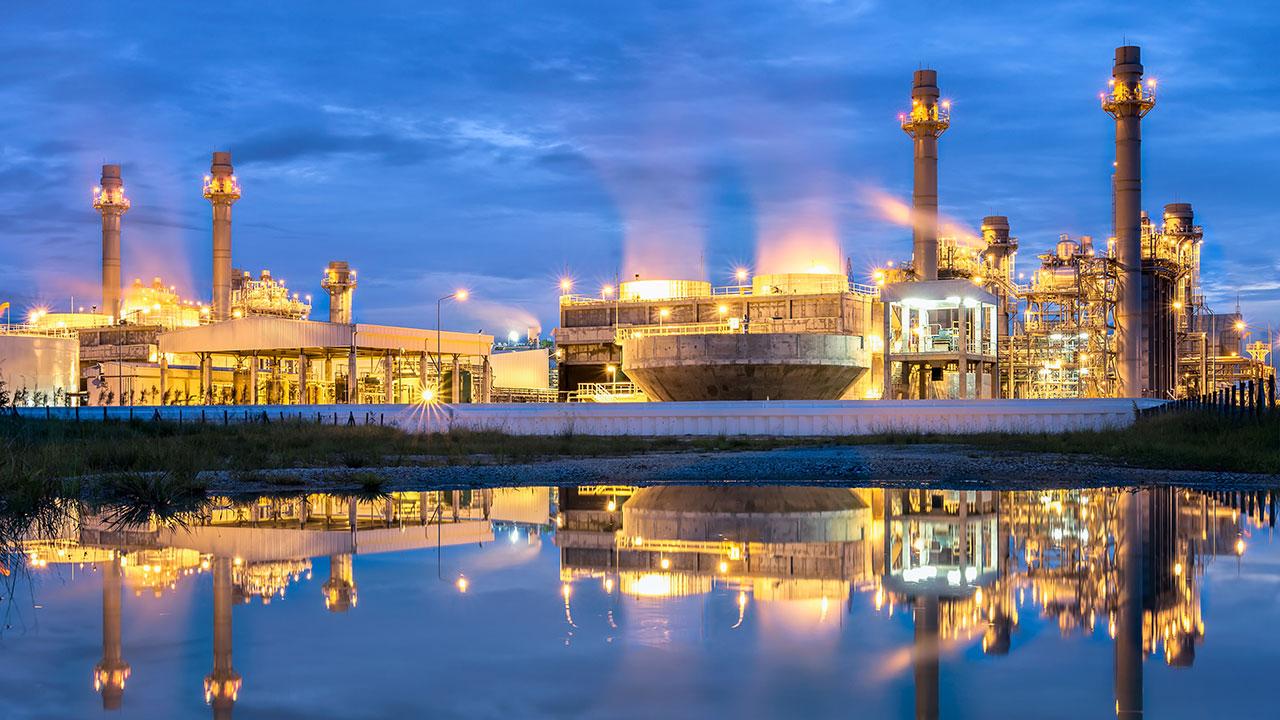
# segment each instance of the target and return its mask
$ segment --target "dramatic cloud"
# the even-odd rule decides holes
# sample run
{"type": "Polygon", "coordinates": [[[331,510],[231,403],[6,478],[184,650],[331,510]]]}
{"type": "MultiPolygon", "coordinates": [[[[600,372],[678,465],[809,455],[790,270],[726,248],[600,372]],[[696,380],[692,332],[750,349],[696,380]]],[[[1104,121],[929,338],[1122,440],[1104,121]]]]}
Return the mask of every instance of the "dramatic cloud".
{"type": "Polygon", "coordinates": [[[330,259],[346,259],[361,270],[356,314],[368,321],[432,323],[435,298],[457,284],[473,285],[475,301],[448,310],[452,325],[498,333],[555,322],[556,278],[565,268],[589,285],[634,272],[705,276],[720,284],[736,263],[781,267],[794,258],[827,265],[850,257],[856,270],[910,255],[909,229],[866,199],[866,187],[892,198],[910,198],[910,145],[895,117],[907,105],[910,73],[924,64],[938,69],[944,94],[954,101],[954,127],[941,139],[940,210],[958,226],[975,228],[985,214],[1009,215],[1025,269],[1063,233],[1105,236],[1110,228],[1111,125],[1096,105],[1117,43],[1141,43],[1147,69],[1161,80],[1160,104],[1144,123],[1145,205],[1156,216],[1165,202],[1191,201],[1206,232],[1206,294],[1218,308],[1240,304],[1256,325],[1280,324],[1280,251],[1269,239],[1280,218],[1273,196],[1280,159],[1274,107],[1280,76],[1266,72],[1280,17],[1267,5],[1196,4],[1171,13],[1163,3],[931,4],[926,8],[867,0],[706,2],[387,2],[351,11],[348,3],[317,1],[303,10],[241,0],[205,8],[165,3],[130,5],[14,4],[0,29],[0,263],[0,301],[63,303],[92,291],[98,274],[98,222],[87,200],[103,162],[120,162],[135,207],[125,219],[125,277],[163,274],[192,295],[209,295],[209,210],[198,189],[212,150],[231,150],[246,194],[235,207],[235,263],[250,270],[266,267],[317,298],[320,271],[330,259]]]}

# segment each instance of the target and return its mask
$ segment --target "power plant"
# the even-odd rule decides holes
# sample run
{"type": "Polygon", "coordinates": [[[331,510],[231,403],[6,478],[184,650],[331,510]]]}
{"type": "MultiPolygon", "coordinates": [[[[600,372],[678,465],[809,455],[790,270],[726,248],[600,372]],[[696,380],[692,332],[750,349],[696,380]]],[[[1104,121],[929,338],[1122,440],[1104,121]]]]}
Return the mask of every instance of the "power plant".
{"type": "MultiPolygon", "coordinates": [[[[1112,233],[1104,240],[1063,235],[1027,278],[1015,268],[1020,244],[1008,215],[983,216],[975,234],[939,218],[938,140],[951,128],[951,104],[940,92],[937,70],[920,68],[911,76],[910,107],[897,118],[912,145],[911,259],[884,263],[865,278],[820,259],[735,271],[728,285],[713,284],[699,266],[675,277],[631,276],[584,295],[562,281],[553,362],[544,348],[493,347],[492,335],[357,323],[353,303],[358,273],[345,261],[329,261],[319,283],[330,299],[328,321],[311,320],[311,295],[294,291],[264,268],[256,276],[233,265],[232,208],[243,192],[229,152],[214,152],[200,190],[211,206],[212,288],[210,301],[186,298],[160,278],[122,286],[122,219],[131,206],[119,164],[105,164],[91,203],[102,219],[102,304],[61,313],[38,309],[0,331],[0,374],[27,404],[188,404],[488,402],[496,396],[510,401],[895,400],[1026,398],[1187,398],[1274,375],[1269,342],[1246,343],[1249,329],[1242,315],[1213,313],[1201,286],[1202,231],[1190,202],[1167,203],[1156,219],[1142,209],[1141,122],[1156,104],[1155,81],[1145,78],[1138,46],[1115,50],[1110,87],[1100,95],[1101,109],[1115,120],[1112,233]]],[[[461,290],[439,303],[466,301],[461,290]]]]}
{"type": "Polygon", "coordinates": [[[1063,235],[1024,284],[1014,268],[1019,245],[1007,216],[984,216],[979,239],[939,233],[938,138],[951,127],[951,104],[940,95],[937,71],[924,68],[913,73],[910,109],[898,117],[913,146],[912,258],[878,267],[866,285],[851,273],[804,276],[805,283],[780,282],[739,271],[736,285],[716,288],[705,282],[644,279],[648,293],[613,292],[609,285],[596,298],[573,294],[563,286],[556,334],[560,389],[571,397],[625,400],[783,399],[1096,398],[1119,397],[1172,399],[1196,396],[1241,380],[1270,378],[1269,344],[1258,342],[1242,353],[1243,318],[1213,314],[1200,287],[1201,231],[1189,203],[1166,204],[1161,222],[1155,224],[1142,209],[1141,120],[1155,105],[1155,80],[1145,80],[1138,46],[1117,47],[1109,90],[1101,94],[1101,108],[1115,120],[1112,235],[1103,243],[1063,235]]]}

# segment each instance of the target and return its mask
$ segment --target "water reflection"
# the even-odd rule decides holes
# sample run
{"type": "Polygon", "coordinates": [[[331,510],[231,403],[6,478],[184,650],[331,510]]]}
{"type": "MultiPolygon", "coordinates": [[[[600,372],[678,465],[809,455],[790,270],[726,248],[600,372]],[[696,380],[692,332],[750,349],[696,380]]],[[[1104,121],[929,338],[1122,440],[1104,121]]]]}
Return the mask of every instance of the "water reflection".
{"type": "Polygon", "coordinates": [[[91,680],[105,710],[121,709],[132,673],[121,618],[129,594],[160,597],[205,574],[212,575],[212,659],[201,691],[214,718],[230,718],[240,695],[254,686],[233,663],[235,607],[284,601],[291,587],[311,580],[313,559],[327,558],[328,572],[316,596],[287,601],[322,604],[329,613],[359,613],[358,556],[426,550],[433,563],[421,567],[461,595],[471,588],[467,574],[444,570],[444,548],[488,545],[499,539],[534,543],[553,526],[559,573],[541,580],[560,593],[564,645],[601,633],[605,642],[660,648],[689,637],[710,638],[751,631],[766,639],[800,643],[817,662],[834,652],[848,617],[862,611],[883,620],[911,618],[912,642],[868,672],[911,676],[915,718],[947,716],[939,690],[960,649],[976,645],[984,657],[1016,656],[1024,612],[1048,620],[1064,637],[1105,632],[1114,646],[1114,701],[1118,718],[1143,717],[1144,660],[1155,656],[1171,667],[1191,667],[1206,634],[1200,591],[1206,568],[1218,555],[1238,564],[1256,528],[1274,525],[1275,497],[1270,493],[1204,493],[1163,487],[1006,492],[814,487],[585,487],[409,492],[363,498],[320,494],[245,499],[215,498],[178,524],[154,520],[142,526],[118,527],[109,521],[116,513],[68,502],[61,507],[71,521],[23,538],[20,558],[35,576],[70,567],[101,581],[102,647],[91,680]],[[602,611],[575,612],[586,589],[605,598],[602,611]],[[681,601],[702,598],[697,613],[681,601]]]}

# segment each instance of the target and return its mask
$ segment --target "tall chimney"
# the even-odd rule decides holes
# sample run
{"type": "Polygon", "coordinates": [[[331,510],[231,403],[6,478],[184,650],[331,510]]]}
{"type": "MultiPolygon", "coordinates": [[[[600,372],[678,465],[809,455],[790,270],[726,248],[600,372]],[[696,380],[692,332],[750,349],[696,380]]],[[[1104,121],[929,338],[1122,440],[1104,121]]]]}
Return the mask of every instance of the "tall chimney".
{"type": "Polygon", "coordinates": [[[231,260],[231,207],[241,196],[240,186],[234,173],[229,152],[213,152],[210,174],[204,178],[204,197],[211,202],[213,209],[213,292],[212,315],[215,320],[225,320],[230,316],[232,267],[231,260]]]}
{"type": "Polygon", "coordinates": [[[119,320],[121,305],[121,234],[122,216],[130,208],[130,200],[125,196],[119,164],[102,165],[102,175],[100,185],[94,189],[93,207],[100,212],[102,219],[102,312],[119,320]]]}
{"type": "Polygon", "coordinates": [[[1141,242],[1141,120],[1155,105],[1154,80],[1144,87],[1142,79],[1143,67],[1140,61],[1140,47],[1124,46],[1116,49],[1110,92],[1102,94],[1102,107],[1115,121],[1116,133],[1115,137],[1116,155],[1113,188],[1116,237],[1116,257],[1119,264],[1119,302],[1116,311],[1116,331],[1118,362],[1118,396],[1134,398],[1143,396],[1142,370],[1145,365],[1142,331],[1141,242]]]}
{"type": "Polygon", "coordinates": [[[322,281],[322,287],[329,293],[329,322],[334,323],[348,324],[352,323],[352,316],[353,292],[356,286],[356,272],[350,269],[348,262],[338,261],[331,261],[326,268],[325,275],[322,281]]]}
{"type": "Polygon", "coordinates": [[[937,139],[949,126],[949,102],[939,102],[940,93],[937,83],[937,73],[933,70],[919,70],[914,73],[912,92],[912,107],[910,113],[900,116],[902,128],[914,141],[914,177],[912,218],[913,234],[913,266],[918,280],[937,280],[937,222],[938,209],[937,160],[937,139]]]}

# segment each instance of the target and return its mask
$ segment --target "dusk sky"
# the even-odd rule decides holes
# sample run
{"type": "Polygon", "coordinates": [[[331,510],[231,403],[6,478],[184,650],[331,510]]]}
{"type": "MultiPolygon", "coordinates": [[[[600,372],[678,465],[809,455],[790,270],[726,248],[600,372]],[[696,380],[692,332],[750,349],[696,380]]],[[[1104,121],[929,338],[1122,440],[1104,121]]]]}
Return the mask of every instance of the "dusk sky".
{"type": "Polygon", "coordinates": [[[361,273],[354,310],[358,321],[434,326],[435,299],[465,285],[474,301],[448,310],[446,327],[503,334],[539,321],[545,331],[555,326],[557,279],[566,270],[588,294],[632,268],[728,283],[734,264],[770,265],[782,248],[849,257],[857,271],[910,255],[910,231],[886,218],[876,199],[911,196],[911,145],[895,119],[908,105],[912,70],[932,66],[953,106],[953,125],[940,142],[940,208],[957,226],[976,228],[985,214],[1006,214],[1021,245],[1018,269],[1030,272],[1060,233],[1108,235],[1114,124],[1098,107],[1117,44],[1140,44],[1148,74],[1159,79],[1159,104],[1144,122],[1144,206],[1156,217],[1167,202],[1191,202],[1205,231],[1204,279],[1210,302],[1224,312],[1239,299],[1254,332],[1280,323],[1280,213],[1275,198],[1280,182],[1280,81],[1274,47],[1280,16],[1269,3],[1058,3],[722,2],[471,2],[269,3],[228,0],[217,3],[10,3],[0,25],[0,301],[12,300],[16,316],[37,304],[97,303],[101,236],[89,195],[104,162],[120,163],[133,208],[124,219],[124,278],[163,276],[190,297],[210,297],[210,210],[199,189],[213,150],[230,150],[245,194],[234,210],[233,251],[237,268],[269,268],[297,291],[315,294],[318,318],[327,308],[318,280],[328,260],[347,260],[361,273]]]}

